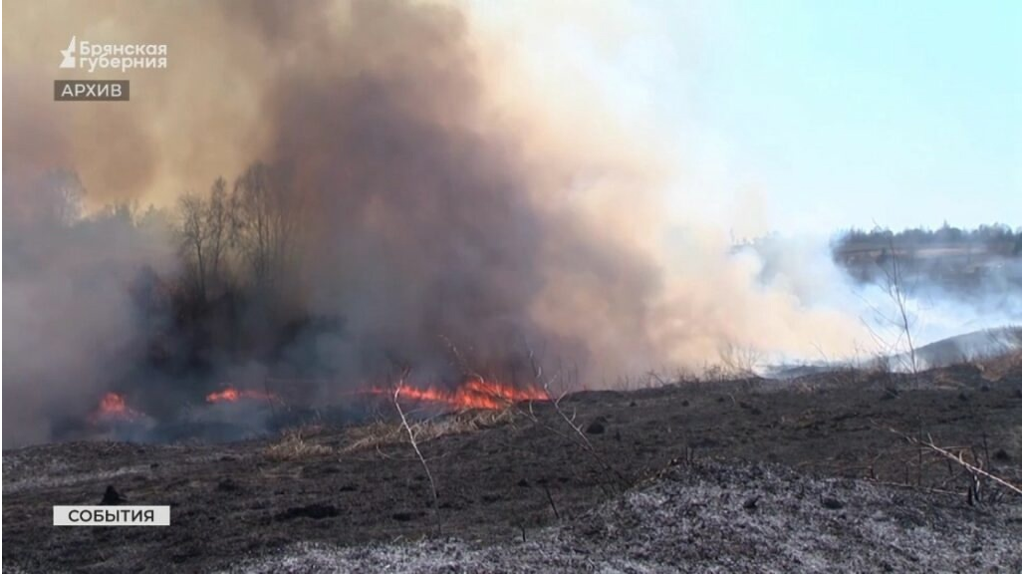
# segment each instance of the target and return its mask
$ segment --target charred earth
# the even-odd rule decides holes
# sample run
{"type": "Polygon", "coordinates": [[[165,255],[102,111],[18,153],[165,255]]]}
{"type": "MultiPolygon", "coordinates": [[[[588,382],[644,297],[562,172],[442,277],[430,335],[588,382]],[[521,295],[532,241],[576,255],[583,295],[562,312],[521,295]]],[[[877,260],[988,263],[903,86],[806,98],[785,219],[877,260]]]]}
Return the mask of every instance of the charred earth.
{"type": "Polygon", "coordinates": [[[351,571],[732,571],[1017,571],[1021,560],[1021,496],[922,445],[928,441],[1019,487],[1021,479],[1021,375],[1019,355],[1007,364],[963,364],[910,376],[879,372],[833,371],[790,380],[736,379],[689,381],[619,392],[593,391],[568,395],[558,402],[520,402],[498,410],[470,410],[410,420],[422,462],[395,417],[383,413],[377,423],[354,425],[310,424],[271,438],[220,444],[185,442],[158,445],[121,442],[76,442],[4,451],[4,567],[13,572],[231,571],[286,572],[351,571]],[[173,508],[170,528],[56,528],[51,525],[51,505],[101,503],[109,487],[130,504],[167,504],[173,508]]]}

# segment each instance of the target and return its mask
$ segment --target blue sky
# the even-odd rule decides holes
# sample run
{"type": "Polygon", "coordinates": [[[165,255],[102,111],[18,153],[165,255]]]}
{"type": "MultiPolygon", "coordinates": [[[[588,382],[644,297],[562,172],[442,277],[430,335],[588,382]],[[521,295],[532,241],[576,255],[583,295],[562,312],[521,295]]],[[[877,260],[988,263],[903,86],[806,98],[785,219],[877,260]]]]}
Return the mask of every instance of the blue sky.
{"type": "Polygon", "coordinates": [[[824,233],[850,226],[940,226],[944,221],[965,226],[997,222],[1021,226],[1021,2],[879,1],[737,1],[663,2],[622,3],[604,17],[593,14],[599,3],[570,4],[562,11],[540,9],[542,14],[524,17],[524,10],[478,5],[487,20],[519,20],[524,30],[534,25],[526,50],[535,67],[549,65],[553,58],[563,58],[586,72],[604,93],[605,102],[633,123],[661,131],[670,143],[668,153],[686,175],[666,192],[678,210],[693,209],[694,204],[723,219],[751,204],[762,206],[761,229],[824,233]],[[560,22],[535,25],[555,13],[560,22]]]}

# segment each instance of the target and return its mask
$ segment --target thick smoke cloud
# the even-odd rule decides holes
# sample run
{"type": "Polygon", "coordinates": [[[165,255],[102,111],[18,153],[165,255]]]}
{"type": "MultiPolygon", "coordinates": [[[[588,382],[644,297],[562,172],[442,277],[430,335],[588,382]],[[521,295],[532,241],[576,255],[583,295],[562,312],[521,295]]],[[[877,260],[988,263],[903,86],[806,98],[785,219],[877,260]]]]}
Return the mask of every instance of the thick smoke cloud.
{"type": "MultiPolygon", "coordinates": [[[[17,116],[33,118],[5,131],[8,164],[25,193],[5,195],[10,244],[28,245],[44,238],[53,248],[4,269],[15,348],[35,343],[32,352],[7,356],[8,389],[33,388],[37,399],[19,408],[35,424],[31,432],[22,418],[7,418],[15,441],[47,439],[45,428],[69,413],[89,409],[103,389],[132,387],[135,401],[148,402],[145,389],[168,386],[136,364],[148,360],[135,341],[152,336],[136,324],[127,278],[144,265],[172,275],[172,236],[155,239],[129,222],[100,216],[51,224],[13,216],[47,168],[74,167],[87,188],[86,207],[93,211],[109,201],[171,202],[172,198],[257,159],[271,166],[288,205],[291,253],[296,260],[280,283],[287,301],[313,314],[342,318],[345,330],[299,337],[283,354],[331,364],[339,386],[357,386],[382,368],[407,365],[424,381],[451,380],[461,367],[453,364],[453,347],[479,367],[499,368],[521,359],[528,346],[570,364],[615,376],[630,363],[645,364],[657,354],[648,330],[647,304],[657,289],[656,267],[637,250],[597,234],[565,204],[563,187],[578,174],[555,158],[537,160],[523,151],[534,135],[515,132],[488,102],[486,58],[472,49],[465,16],[449,7],[359,1],[351,4],[316,4],[293,10],[283,3],[175,4],[137,15],[129,4],[109,3],[105,9],[119,24],[94,20],[80,7],[71,7],[68,22],[82,22],[68,34],[113,40],[168,42],[172,68],[133,79],[133,103],[71,112],[31,97],[46,76],[28,64],[60,40],[16,39],[13,90],[27,95],[8,106],[17,116]],[[553,295],[572,316],[540,319],[553,295]],[[205,14],[210,25],[198,36],[188,15],[205,14]],[[104,279],[85,286],[78,273],[98,274],[104,279]],[[68,361],[51,360],[67,350],[68,361]],[[110,341],[102,350],[89,342],[110,341]]],[[[221,377],[249,369],[218,356],[221,377]]],[[[41,23],[42,14],[24,7],[24,25],[41,23]]],[[[18,260],[14,246],[4,252],[18,260]]]]}
{"type": "Polygon", "coordinates": [[[7,340],[5,445],[52,439],[58,420],[87,412],[104,391],[117,389],[151,413],[194,399],[218,381],[246,386],[268,376],[301,378],[310,363],[333,374],[315,390],[324,402],[399,365],[412,367],[414,379],[447,382],[461,372],[453,347],[476,368],[513,368],[529,348],[553,364],[572,365],[582,386],[611,386],[621,377],[655,368],[698,367],[717,362],[724,346],[790,356],[845,353],[867,339],[856,317],[836,309],[802,273],[837,281],[834,270],[795,266],[784,281],[761,282],[762,260],[732,255],[719,228],[669,229],[657,196],[671,175],[665,157],[589,102],[579,102],[573,115],[550,114],[548,94],[514,82],[511,55],[495,53],[478,36],[465,12],[449,5],[357,0],[350,2],[126,2],[19,4],[5,14],[5,212],[4,281],[7,340]],[[266,333],[266,317],[251,318],[246,332],[267,340],[261,356],[203,356],[204,367],[151,368],[157,356],[186,342],[162,340],[174,318],[140,310],[139,301],[158,299],[179,274],[168,210],[183,193],[207,188],[218,175],[233,179],[256,159],[267,165],[284,205],[289,263],[275,283],[287,307],[343,326],[288,334],[266,333]],[[58,52],[72,35],[98,42],[167,43],[171,67],[131,73],[132,102],[69,106],[49,101],[53,77],[78,77],[57,71],[58,52]],[[86,190],[85,218],[41,217],[63,204],[52,193],[54,168],[74,169],[86,190]],[[102,206],[114,201],[157,205],[147,216],[104,213],[102,206]]]}
{"type": "Polygon", "coordinates": [[[145,357],[146,346],[140,335],[146,331],[137,312],[137,297],[146,273],[171,272],[174,264],[165,221],[155,214],[133,216],[126,210],[103,212],[87,219],[76,219],[75,190],[78,184],[68,173],[50,172],[25,188],[9,183],[5,174],[4,206],[14,205],[18,208],[4,210],[4,264],[3,271],[5,346],[4,355],[4,417],[5,445],[46,440],[61,421],[81,417],[111,385],[128,376],[145,357]]]}
{"type": "MultiPolygon", "coordinates": [[[[546,346],[548,353],[572,362],[588,363],[586,335],[576,330],[577,317],[560,333],[537,320],[533,307],[549,280],[549,268],[577,277],[576,284],[559,288],[562,298],[588,301],[581,313],[601,314],[606,328],[629,335],[635,343],[620,348],[621,357],[648,347],[644,301],[654,290],[654,269],[616,244],[588,236],[573,219],[545,211],[540,203],[557,192],[544,179],[551,176],[526,163],[518,147],[525,143],[491,125],[485,107],[480,65],[467,45],[465,22],[459,14],[446,9],[416,9],[388,3],[354,3],[351,30],[333,41],[313,44],[340,59],[338,67],[287,70],[273,88],[267,110],[277,125],[269,157],[296,175],[291,187],[303,198],[304,258],[317,263],[308,267],[307,294],[322,311],[343,314],[360,339],[350,353],[337,351],[349,366],[385,353],[431,371],[430,362],[448,357],[448,343],[471,349],[481,362],[490,363],[523,351],[524,340],[546,346]]],[[[292,46],[297,39],[280,40],[292,46]]]]}

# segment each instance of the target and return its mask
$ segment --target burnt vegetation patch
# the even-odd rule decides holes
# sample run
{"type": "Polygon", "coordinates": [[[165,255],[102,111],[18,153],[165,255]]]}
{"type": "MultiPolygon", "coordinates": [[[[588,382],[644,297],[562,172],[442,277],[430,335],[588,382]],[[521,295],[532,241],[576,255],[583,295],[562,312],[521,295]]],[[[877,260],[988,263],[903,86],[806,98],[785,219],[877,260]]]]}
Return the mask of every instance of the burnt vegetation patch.
{"type": "MultiPolygon", "coordinates": [[[[727,540],[740,535],[725,522],[700,516],[717,505],[756,521],[769,517],[804,522],[780,496],[793,497],[813,521],[838,521],[850,527],[872,524],[866,500],[901,500],[898,514],[936,531],[944,543],[977,546],[971,529],[988,528],[987,537],[1020,539],[1020,495],[986,477],[987,473],[1020,488],[1020,370],[958,369],[923,371],[912,382],[873,372],[840,381],[826,373],[791,381],[760,380],[687,382],[624,392],[580,392],[555,401],[515,403],[483,420],[469,412],[407,423],[385,413],[375,427],[318,425],[270,439],[228,444],[179,444],[143,447],[118,443],[81,443],[28,448],[4,452],[5,565],[74,569],[90,564],[122,570],[160,571],[152,557],[167,556],[183,569],[206,570],[231,567],[241,556],[270,555],[302,542],[345,546],[454,538],[478,544],[529,544],[550,534],[548,528],[566,528],[584,541],[604,539],[611,532],[648,537],[641,507],[658,501],[666,479],[682,485],[693,506],[679,507],[682,535],[694,537],[686,560],[718,560],[710,548],[701,549],[699,524],[714,525],[727,540]],[[172,528],[105,531],[103,546],[88,542],[99,533],[83,529],[54,529],[49,523],[50,505],[95,503],[109,485],[133,504],[171,504],[172,528]],[[786,468],[782,471],[736,470],[748,481],[728,478],[729,501],[703,499],[718,473],[749,464],[786,468]],[[899,388],[897,397],[884,400],[886,388],[899,388]],[[928,447],[937,446],[965,465],[928,447]],[[941,513],[941,529],[930,517],[941,513]],[[628,501],[631,512],[615,510],[628,501]],[[120,547],[113,556],[102,548],[120,547]],[[994,533],[991,520],[1002,521],[994,533]]],[[[872,563],[914,565],[906,557],[924,550],[880,548],[872,563]]],[[[667,560],[664,549],[650,549],[635,560],[667,560]]],[[[988,559],[1007,560],[1005,553],[988,559]]]]}

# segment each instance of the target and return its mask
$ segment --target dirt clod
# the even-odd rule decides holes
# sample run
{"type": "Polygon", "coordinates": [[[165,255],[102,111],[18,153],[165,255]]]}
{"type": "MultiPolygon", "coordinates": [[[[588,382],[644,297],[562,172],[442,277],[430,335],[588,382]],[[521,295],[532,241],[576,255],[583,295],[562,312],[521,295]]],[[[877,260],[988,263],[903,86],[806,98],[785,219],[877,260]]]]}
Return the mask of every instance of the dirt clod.
{"type": "Polygon", "coordinates": [[[241,490],[241,486],[231,478],[226,478],[219,481],[216,488],[217,492],[236,492],[241,490]]]}
{"type": "Polygon", "coordinates": [[[845,504],[841,501],[836,498],[827,496],[821,499],[821,503],[824,508],[832,510],[838,510],[844,508],[845,504]]]}
{"type": "Polygon", "coordinates": [[[274,517],[279,521],[285,521],[303,517],[317,520],[339,516],[340,512],[335,506],[327,504],[316,503],[300,507],[292,507],[274,517]]]}
{"type": "Polygon", "coordinates": [[[587,434],[602,434],[606,431],[605,424],[606,420],[602,417],[598,417],[587,426],[586,431],[587,434]]]}
{"type": "Polygon", "coordinates": [[[127,501],[125,498],[117,492],[113,485],[108,485],[100,503],[102,505],[117,505],[127,501]]]}

